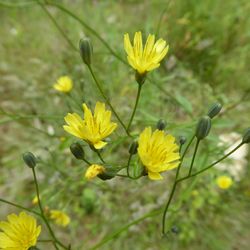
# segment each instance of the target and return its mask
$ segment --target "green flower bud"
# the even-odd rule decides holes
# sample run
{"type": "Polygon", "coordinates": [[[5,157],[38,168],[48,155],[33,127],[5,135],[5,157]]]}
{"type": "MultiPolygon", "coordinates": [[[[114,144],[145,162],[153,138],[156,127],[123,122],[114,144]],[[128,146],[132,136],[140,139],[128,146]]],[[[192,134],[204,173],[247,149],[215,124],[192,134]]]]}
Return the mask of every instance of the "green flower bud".
{"type": "Polygon", "coordinates": [[[23,160],[28,167],[33,168],[36,166],[37,161],[35,156],[30,152],[27,152],[23,154],[23,160]]]}
{"type": "Polygon", "coordinates": [[[139,142],[135,141],[130,145],[129,152],[130,153],[128,154],[133,155],[137,153],[138,143],[139,142]]]}
{"type": "Polygon", "coordinates": [[[105,172],[98,175],[99,178],[103,180],[109,180],[115,177],[118,171],[117,169],[113,168],[110,166],[105,166],[106,171],[105,172]]]}
{"type": "Polygon", "coordinates": [[[180,145],[184,145],[186,142],[186,137],[184,136],[180,136],[179,139],[179,143],[180,145]]]}
{"type": "Polygon", "coordinates": [[[75,158],[80,160],[84,159],[84,155],[85,155],[84,151],[82,147],[79,143],[74,143],[70,145],[70,149],[71,153],[75,156],[75,158]]]}
{"type": "Polygon", "coordinates": [[[201,118],[197,125],[196,132],[196,134],[195,134],[198,140],[201,140],[205,138],[209,133],[211,126],[211,118],[209,116],[205,116],[201,118]]]}
{"type": "Polygon", "coordinates": [[[142,74],[139,74],[136,70],[135,77],[135,78],[137,82],[139,85],[143,85],[146,79],[146,73],[142,74]]]}
{"type": "Polygon", "coordinates": [[[250,128],[248,128],[245,132],[243,136],[242,143],[248,143],[246,144],[250,143],[250,128]]]}
{"type": "Polygon", "coordinates": [[[165,120],[164,119],[160,119],[157,123],[156,127],[157,127],[158,130],[164,130],[167,124],[165,120]]]}
{"type": "Polygon", "coordinates": [[[210,108],[207,114],[211,119],[215,117],[215,116],[219,114],[222,108],[222,105],[219,103],[214,103],[210,108]]]}
{"type": "Polygon", "coordinates": [[[83,61],[86,65],[90,65],[92,60],[93,50],[92,44],[90,39],[86,38],[85,39],[81,39],[79,43],[80,53],[81,56],[83,61]]]}
{"type": "Polygon", "coordinates": [[[180,231],[178,227],[177,226],[173,226],[171,229],[172,233],[178,234],[180,231]]]}

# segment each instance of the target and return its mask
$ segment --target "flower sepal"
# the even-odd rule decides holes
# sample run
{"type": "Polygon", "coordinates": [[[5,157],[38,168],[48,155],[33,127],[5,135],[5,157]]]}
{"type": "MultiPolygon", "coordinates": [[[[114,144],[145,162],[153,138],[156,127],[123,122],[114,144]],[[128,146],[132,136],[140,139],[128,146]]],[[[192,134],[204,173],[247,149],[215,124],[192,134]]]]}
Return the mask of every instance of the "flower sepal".
{"type": "Polygon", "coordinates": [[[100,178],[100,179],[106,181],[104,180],[109,180],[115,177],[117,173],[119,170],[111,166],[105,166],[105,172],[102,173],[97,176],[100,178]]]}

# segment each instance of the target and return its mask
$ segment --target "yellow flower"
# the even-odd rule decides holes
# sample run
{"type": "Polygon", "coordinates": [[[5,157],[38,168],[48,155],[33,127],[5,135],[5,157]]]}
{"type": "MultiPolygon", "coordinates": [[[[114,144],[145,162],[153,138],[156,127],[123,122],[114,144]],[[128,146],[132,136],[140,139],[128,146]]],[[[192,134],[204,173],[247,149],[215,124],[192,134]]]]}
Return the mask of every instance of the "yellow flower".
{"type": "Polygon", "coordinates": [[[6,221],[1,221],[0,224],[0,228],[3,232],[0,233],[0,249],[26,250],[27,250],[31,247],[36,245],[38,236],[40,235],[41,230],[41,226],[37,226],[36,219],[33,217],[29,215],[22,211],[19,215],[13,214],[8,215],[8,222],[6,221]]]}
{"type": "Polygon", "coordinates": [[[105,172],[105,168],[103,166],[95,164],[94,164],[89,167],[88,168],[85,174],[85,178],[89,180],[90,180],[96,177],[96,176],[105,172]]]}
{"type": "Polygon", "coordinates": [[[230,188],[230,187],[233,183],[233,181],[231,177],[227,176],[219,176],[216,181],[217,184],[219,188],[224,189],[226,189],[230,188]]]}
{"type": "Polygon", "coordinates": [[[53,86],[56,90],[61,92],[66,93],[70,92],[73,87],[73,83],[71,79],[67,76],[62,76],[62,78],[61,76],[53,86]]]}
{"type": "Polygon", "coordinates": [[[171,135],[165,135],[164,131],[156,130],[152,133],[151,127],[148,127],[140,134],[138,142],[138,152],[140,159],[145,167],[148,173],[149,179],[155,180],[162,179],[160,172],[166,171],[177,167],[179,163],[180,155],[178,151],[179,149],[178,145],[175,142],[175,138],[171,135]]]}
{"type": "Polygon", "coordinates": [[[33,205],[37,205],[38,203],[38,198],[39,197],[35,196],[32,201],[32,202],[33,205]]]}
{"type": "Polygon", "coordinates": [[[166,41],[162,39],[160,39],[155,42],[155,36],[150,34],[147,39],[147,40],[145,45],[143,49],[142,39],[142,35],[141,32],[136,32],[134,38],[134,42],[132,47],[131,43],[130,38],[128,34],[124,34],[124,47],[127,54],[127,58],[129,63],[138,73],[142,75],[150,71],[159,67],[160,66],[160,62],[166,55],[168,51],[169,46],[167,45],[166,47],[166,41]]]}
{"type": "Polygon", "coordinates": [[[83,104],[84,116],[84,121],[77,113],[69,113],[65,116],[65,120],[68,125],[63,126],[64,130],[73,135],[84,140],[95,147],[96,149],[100,149],[104,147],[107,143],[102,140],[113,132],[117,128],[117,124],[110,121],[111,117],[111,111],[105,110],[105,104],[103,103],[97,102],[95,107],[94,116],[89,108],[88,110],[87,104],[83,104]]]}
{"type": "Polygon", "coordinates": [[[70,217],[65,213],[59,210],[51,210],[50,213],[50,218],[55,221],[56,224],[60,226],[66,227],[70,222],[70,217]]]}

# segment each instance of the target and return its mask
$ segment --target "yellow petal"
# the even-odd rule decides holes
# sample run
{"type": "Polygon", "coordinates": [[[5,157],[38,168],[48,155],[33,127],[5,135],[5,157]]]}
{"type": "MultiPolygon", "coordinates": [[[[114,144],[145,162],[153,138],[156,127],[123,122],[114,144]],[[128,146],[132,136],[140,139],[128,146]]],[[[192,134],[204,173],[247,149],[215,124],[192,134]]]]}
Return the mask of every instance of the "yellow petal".
{"type": "Polygon", "coordinates": [[[94,143],[94,147],[97,149],[100,149],[104,147],[107,143],[107,142],[100,141],[96,143],[94,143]]]}
{"type": "Polygon", "coordinates": [[[159,180],[164,178],[159,174],[160,173],[154,172],[149,171],[148,173],[148,177],[152,180],[159,180]]]}

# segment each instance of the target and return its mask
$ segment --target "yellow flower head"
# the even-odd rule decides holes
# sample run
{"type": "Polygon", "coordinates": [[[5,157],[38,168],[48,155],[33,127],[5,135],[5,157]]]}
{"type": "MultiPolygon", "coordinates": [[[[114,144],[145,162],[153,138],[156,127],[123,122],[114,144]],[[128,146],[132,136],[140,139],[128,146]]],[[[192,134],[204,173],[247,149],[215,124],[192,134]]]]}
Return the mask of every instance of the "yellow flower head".
{"type": "Polygon", "coordinates": [[[41,230],[41,226],[37,226],[36,219],[33,217],[29,215],[22,211],[19,215],[13,214],[8,215],[8,222],[6,221],[1,221],[0,224],[0,230],[4,231],[0,233],[0,249],[8,249],[23,250],[27,250],[31,247],[36,245],[38,236],[40,235],[41,230]]]}
{"type": "Polygon", "coordinates": [[[70,223],[70,217],[65,213],[59,210],[51,210],[50,213],[50,217],[56,224],[60,226],[65,227],[70,223]]]}
{"type": "Polygon", "coordinates": [[[149,179],[155,180],[162,179],[160,172],[166,171],[177,167],[179,163],[180,155],[178,151],[179,149],[178,145],[175,142],[175,138],[171,135],[167,135],[162,131],[157,129],[152,133],[151,127],[148,127],[140,134],[138,142],[138,152],[140,159],[145,167],[148,173],[149,179]]]}
{"type": "Polygon", "coordinates": [[[73,83],[71,79],[67,76],[62,76],[62,78],[61,76],[53,86],[56,90],[61,92],[66,93],[70,92],[73,87],[73,83]]]}
{"type": "Polygon", "coordinates": [[[230,188],[230,187],[233,183],[233,181],[231,177],[227,176],[219,176],[216,181],[217,184],[219,188],[224,189],[226,189],[230,188]]]}
{"type": "Polygon", "coordinates": [[[68,125],[63,126],[64,130],[73,135],[84,140],[95,147],[96,149],[100,149],[104,147],[107,143],[102,140],[109,135],[116,129],[117,125],[116,123],[111,122],[111,111],[105,110],[105,104],[103,103],[97,102],[95,107],[94,116],[91,111],[86,104],[83,104],[84,116],[84,121],[77,113],[69,113],[65,116],[65,120],[68,125]]]}
{"type": "Polygon", "coordinates": [[[105,168],[103,166],[95,164],[94,164],[89,167],[88,168],[85,174],[85,178],[89,180],[93,179],[94,178],[100,174],[104,173],[105,172],[105,168]]]}
{"type": "Polygon", "coordinates": [[[160,62],[166,55],[168,51],[169,46],[167,45],[166,47],[166,41],[162,39],[160,39],[155,42],[155,36],[150,34],[147,39],[147,40],[145,45],[143,49],[142,39],[142,35],[141,32],[136,32],[134,38],[134,42],[132,47],[131,43],[130,38],[128,34],[124,34],[124,47],[127,54],[127,58],[130,65],[141,75],[159,67],[160,66],[160,62]]]}

